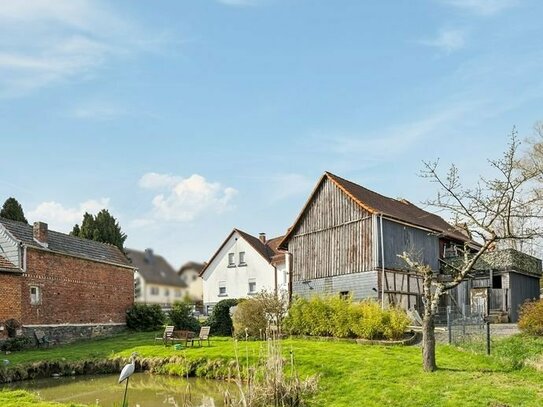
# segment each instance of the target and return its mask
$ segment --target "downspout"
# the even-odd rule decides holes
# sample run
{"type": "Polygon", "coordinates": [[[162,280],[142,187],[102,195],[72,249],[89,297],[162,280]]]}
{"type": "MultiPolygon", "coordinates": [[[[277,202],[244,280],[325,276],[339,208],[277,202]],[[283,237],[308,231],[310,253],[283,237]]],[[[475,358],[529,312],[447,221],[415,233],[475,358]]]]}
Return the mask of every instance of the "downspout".
{"type": "Polygon", "coordinates": [[[384,249],[383,228],[383,215],[381,212],[380,217],[380,229],[381,251],[381,258],[382,274],[381,285],[382,283],[381,292],[381,296],[382,296],[381,300],[382,304],[381,305],[383,310],[385,307],[385,302],[384,304],[385,296],[385,277],[386,279],[385,270],[384,249]]]}

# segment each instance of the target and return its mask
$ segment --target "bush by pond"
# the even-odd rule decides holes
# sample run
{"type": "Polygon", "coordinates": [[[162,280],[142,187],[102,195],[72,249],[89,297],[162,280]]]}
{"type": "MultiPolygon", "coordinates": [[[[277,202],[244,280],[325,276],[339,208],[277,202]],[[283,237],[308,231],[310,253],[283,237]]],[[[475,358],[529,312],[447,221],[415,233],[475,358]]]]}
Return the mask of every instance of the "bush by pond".
{"type": "Polygon", "coordinates": [[[383,310],[377,302],[370,300],[359,302],[354,302],[349,298],[345,299],[337,296],[323,297],[316,296],[308,300],[301,298],[295,299],[291,305],[288,316],[285,320],[285,327],[288,332],[295,335],[324,336],[330,336],[340,338],[384,339],[397,340],[402,338],[410,321],[405,311],[398,308],[392,308],[383,310]]]}
{"type": "Polygon", "coordinates": [[[130,329],[138,331],[152,331],[160,329],[164,324],[166,317],[159,304],[150,305],[144,304],[135,304],[132,308],[127,311],[126,319],[127,327],[130,329]]]}
{"type": "Polygon", "coordinates": [[[192,304],[185,302],[175,302],[169,314],[169,318],[171,322],[175,327],[175,329],[193,331],[197,332],[200,328],[200,323],[196,318],[192,316],[192,304]]]}
{"type": "Polygon", "coordinates": [[[232,319],[230,313],[230,308],[237,305],[238,301],[237,299],[226,299],[218,302],[213,308],[212,315],[208,318],[207,323],[211,328],[210,333],[215,336],[232,336],[233,332],[233,324],[232,319]]]}
{"type": "Polygon", "coordinates": [[[286,313],[286,301],[279,297],[273,292],[262,291],[251,298],[240,300],[232,317],[235,337],[244,338],[246,334],[250,338],[263,338],[270,324],[279,328],[286,313]]]}

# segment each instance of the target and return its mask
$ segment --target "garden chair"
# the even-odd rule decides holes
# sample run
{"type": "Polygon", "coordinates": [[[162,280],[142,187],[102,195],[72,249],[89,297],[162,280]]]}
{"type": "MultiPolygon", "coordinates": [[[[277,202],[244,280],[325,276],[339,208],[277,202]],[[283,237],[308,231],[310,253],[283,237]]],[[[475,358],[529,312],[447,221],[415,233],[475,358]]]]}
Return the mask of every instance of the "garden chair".
{"type": "Polygon", "coordinates": [[[202,345],[202,341],[203,341],[207,340],[208,344],[209,347],[210,345],[210,341],[209,336],[210,330],[210,326],[202,326],[199,333],[198,337],[193,339],[193,343],[195,339],[196,340],[198,341],[200,348],[202,345]]]}
{"type": "Polygon", "coordinates": [[[166,326],[162,336],[160,337],[155,337],[155,344],[157,340],[161,340],[165,346],[168,342],[169,341],[173,343],[173,340],[174,326],[166,326]]]}
{"type": "Polygon", "coordinates": [[[41,347],[49,347],[49,346],[51,342],[44,332],[40,330],[35,330],[34,333],[34,335],[37,341],[37,344],[38,348],[41,347]]]}

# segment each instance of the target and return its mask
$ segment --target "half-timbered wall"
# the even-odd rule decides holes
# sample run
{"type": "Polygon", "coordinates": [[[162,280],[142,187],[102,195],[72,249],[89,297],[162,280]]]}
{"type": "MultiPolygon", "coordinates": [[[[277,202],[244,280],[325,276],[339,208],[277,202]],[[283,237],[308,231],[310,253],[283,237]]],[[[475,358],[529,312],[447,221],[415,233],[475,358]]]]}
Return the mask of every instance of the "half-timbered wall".
{"type": "Polygon", "coordinates": [[[355,273],[373,270],[372,221],[372,215],[358,205],[329,180],[325,178],[321,184],[302,217],[288,244],[289,252],[293,255],[292,272],[292,278],[293,282],[355,273]]]}

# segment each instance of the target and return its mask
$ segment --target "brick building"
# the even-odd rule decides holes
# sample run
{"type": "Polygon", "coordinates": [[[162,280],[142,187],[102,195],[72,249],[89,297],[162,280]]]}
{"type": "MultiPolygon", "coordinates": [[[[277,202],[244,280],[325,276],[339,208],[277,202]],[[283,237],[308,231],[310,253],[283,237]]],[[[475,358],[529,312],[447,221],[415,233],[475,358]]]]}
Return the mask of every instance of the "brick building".
{"type": "Polygon", "coordinates": [[[96,336],[109,333],[122,328],[125,324],[126,310],[132,306],[134,298],[133,281],[134,268],[126,257],[117,247],[48,230],[47,224],[38,222],[33,225],[0,218],[0,338],[7,336],[6,321],[12,319],[18,321],[26,335],[32,335],[32,331],[38,328],[60,343],[80,337],[96,336]]]}

